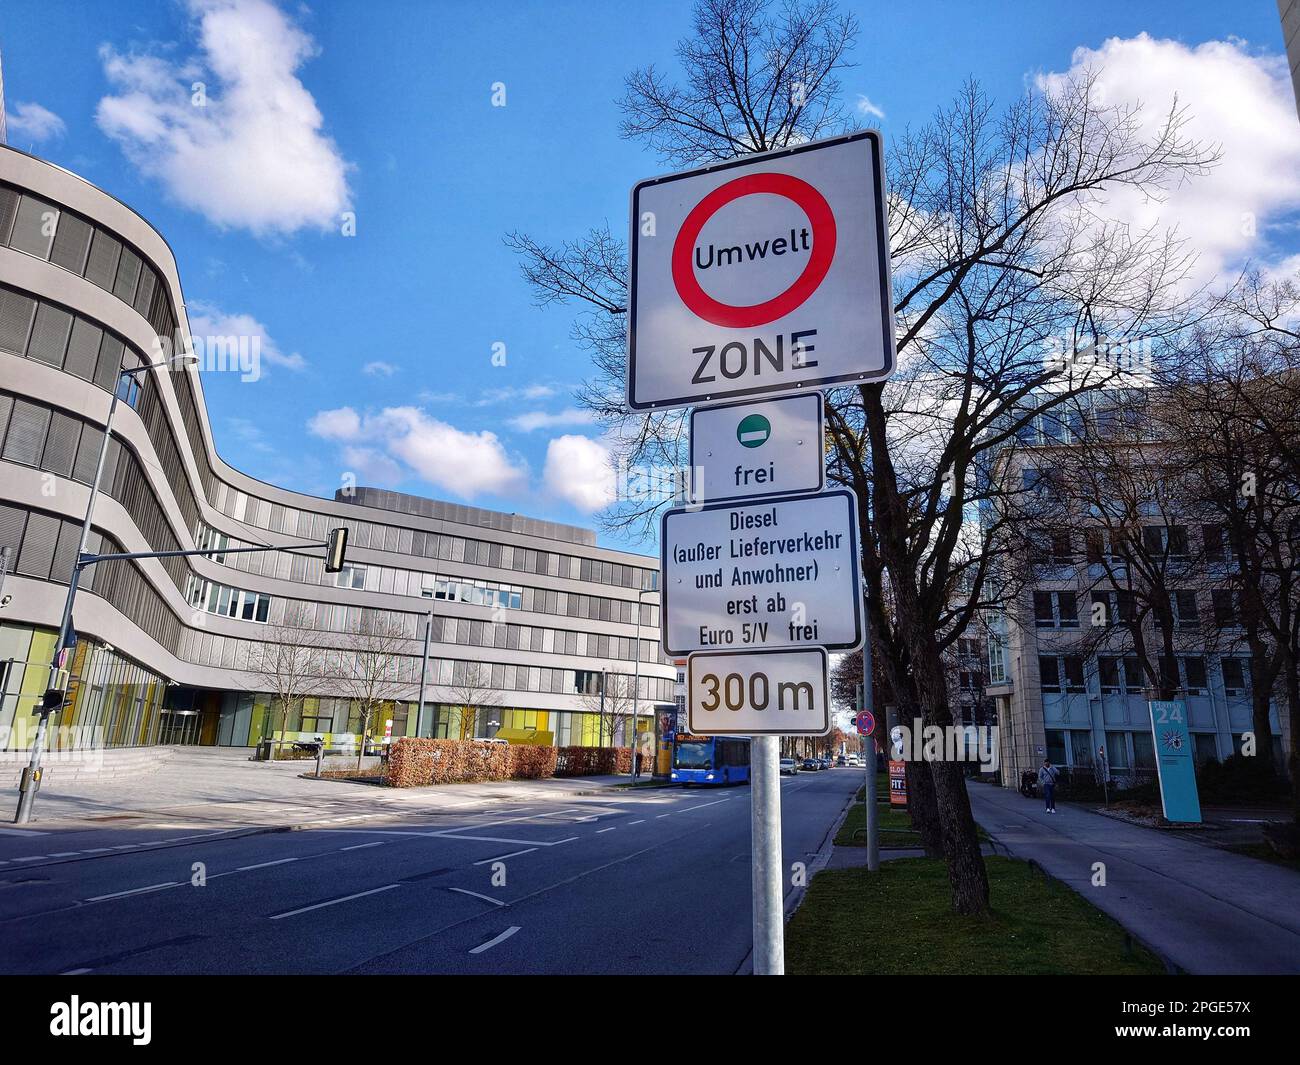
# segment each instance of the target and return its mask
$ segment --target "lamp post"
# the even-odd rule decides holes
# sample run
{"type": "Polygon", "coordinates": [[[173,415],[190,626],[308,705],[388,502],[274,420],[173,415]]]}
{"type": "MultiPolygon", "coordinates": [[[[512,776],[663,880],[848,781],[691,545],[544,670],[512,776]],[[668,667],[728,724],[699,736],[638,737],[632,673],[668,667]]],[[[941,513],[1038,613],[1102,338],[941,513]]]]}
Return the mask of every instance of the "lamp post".
{"type": "Polygon", "coordinates": [[[635,663],[634,672],[634,686],[632,696],[632,719],[630,749],[631,755],[631,779],[634,783],[638,777],[637,766],[637,729],[639,705],[639,675],[640,653],[641,611],[643,597],[648,594],[655,594],[659,591],[656,587],[638,591],[637,604],[636,635],[634,654],[635,663]]]}
{"type": "MultiPolygon", "coordinates": [[[[135,375],[156,369],[168,369],[198,364],[194,355],[186,353],[158,362],[121,370],[111,399],[83,521],[77,550],[74,560],[50,669],[51,689],[60,670],[69,666],[70,653],[76,644],[75,630],[72,626],[72,616],[80,569],[79,560],[86,550],[92,526],[93,513],[98,494],[123,381],[134,380],[135,375]]],[[[41,761],[50,712],[57,708],[42,702],[36,734],[33,739],[29,764],[22,774],[19,803],[14,823],[28,823],[35,792],[39,785],[41,761]]]]}
{"type": "MultiPolygon", "coordinates": [[[[426,615],[420,678],[416,719],[416,738],[420,737],[423,711],[426,695],[426,688],[427,670],[430,651],[431,627],[434,613],[430,609],[426,615]]],[[[436,732],[436,720],[433,727],[436,732]]]]}

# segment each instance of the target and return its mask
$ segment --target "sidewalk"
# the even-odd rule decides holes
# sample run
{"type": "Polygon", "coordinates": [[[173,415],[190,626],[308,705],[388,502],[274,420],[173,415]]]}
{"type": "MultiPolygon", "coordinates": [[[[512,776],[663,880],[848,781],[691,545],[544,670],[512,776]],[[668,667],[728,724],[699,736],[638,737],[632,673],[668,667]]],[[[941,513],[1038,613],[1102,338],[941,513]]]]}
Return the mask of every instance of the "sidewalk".
{"type": "MultiPolygon", "coordinates": [[[[301,774],[312,771],[312,761],[249,762],[247,750],[238,748],[176,748],[172,757],[152,772],[121,780],[52,781],[36,795],[32,825],[65,828],[75,824],[112,824],[161,815],[194,823],[273,826],[313,823],[338,816],[344,807],[370,815],[433,812],[498,802],[556,801],[580,796],[600,795],[613,799],[633,792],[613,789],[614,784],[627,783],[626,775],[448,785],[422,788],[392,789],[344,781],[303,779],[301,774]]],[[[0,788],[0,826],[9,822],[17,803],[17,787],[0,788]]]]}
{"type": "Polygon", "coordinates": [[[988,833],[1015,857],[1034,860],[1174,964],[1192,974],[1300,974],[1300,875],[1289,869],[1183,839],[1171,833],[1134,826],[1062,803],[1055,814],[1047,814],[1039,800],[1030,800],[1009,789],[982,784],[968,785],[974,816],[988,833]],[[1093,887],[1093,864],[1104,863],[1107,887],[1093,887]]]}

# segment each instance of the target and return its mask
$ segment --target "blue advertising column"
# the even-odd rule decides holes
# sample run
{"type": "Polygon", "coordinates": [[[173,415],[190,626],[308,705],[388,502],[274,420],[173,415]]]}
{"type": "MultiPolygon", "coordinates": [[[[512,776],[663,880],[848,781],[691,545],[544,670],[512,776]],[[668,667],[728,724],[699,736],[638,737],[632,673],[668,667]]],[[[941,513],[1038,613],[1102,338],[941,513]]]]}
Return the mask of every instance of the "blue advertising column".
{"type": "Polygon", "coordinates": [[[1164,817],[1171,822],[1200,823],[1202,819],[1195,775],[1191,738],[1188,730],[1185,704],[1180,701],[1150,701],[1149,705],[1164,817]]]}

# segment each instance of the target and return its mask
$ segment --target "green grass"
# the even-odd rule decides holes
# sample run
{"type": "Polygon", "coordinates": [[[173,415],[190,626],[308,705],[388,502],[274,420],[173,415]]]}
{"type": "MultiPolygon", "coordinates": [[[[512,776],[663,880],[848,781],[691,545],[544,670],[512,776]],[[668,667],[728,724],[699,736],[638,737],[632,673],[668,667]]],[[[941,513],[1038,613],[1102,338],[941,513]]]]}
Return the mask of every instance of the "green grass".
{"type": "MultiPolygon", "coordinates": [[[[912,829],[910,817],[905,807],[891,805],[888,800],[889,796],[887,774],[879,774],[877,784],[877,807],[881,849],[921,848],[920,835],[912,829]]],[[[865,785],[857,791],[854,804],[850,809],[834,840],[835,846],[866,846],[865,834],[855,837],[855,833],[865,831],[865,785]]],[[[988,840],[988,836],[981,827],[977,826],[978,837],[982,841],[988,840]]]]}
{"type": "Polygon", "coordinates": [[[988,917],[966,918],[951,914],[949,884],[945,864],[939,859],[909,858],[886,861],[875,874],[862,869],[826,870],[816,876],[786,931],[786,969],[791,975],[1069,974],[1080,975],[1162,974],[1159,960],[1136,944],[1126,956],[1122,928],[1070,889],[1031,870],[1027,863],[1003,857],[986,857],[993,910],[988,917]]]}
{"type": "MultiPolygon", "coordinates": [[[[877,803],[881,848],[896,848],[921,847],[919,834],[912,830],[909,816],[903,807],[890,807],[887,803],[877,803]]],[[[835,846],[865,846],[865,835],[854,839],[854,833],[865,829],[865,806],[859,798],[850,809],[834,840],[835,846]]]]}

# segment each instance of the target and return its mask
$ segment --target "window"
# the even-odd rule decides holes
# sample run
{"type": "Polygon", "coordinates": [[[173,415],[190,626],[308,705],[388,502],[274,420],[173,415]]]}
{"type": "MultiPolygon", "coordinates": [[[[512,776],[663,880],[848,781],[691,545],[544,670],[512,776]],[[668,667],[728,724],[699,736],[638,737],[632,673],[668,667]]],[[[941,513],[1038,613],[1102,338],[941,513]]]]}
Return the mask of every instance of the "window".
{"type": "Polygon", "coordinates": [[[1082,657],[1077,655],[1067,655],[1062,657],[1062,662],[1066,683],[1065,691],[1069,693],[1081,693],[1086,691],[1084,675],[1084,662],[1082,657]]]}
{"type": "Polygon", "coordinates": [[[1161,655],[1158,662],[1158,669],[1161,687],[1168,690],[1176,690],[1181,687],[1178,667],[1176,658],[1161,655]]]}
{"type": "Polygon", "coordinates": [[[48,260],[60,213],[53,205],[29,195],[23,195],[17,210],[9,243],[11,247],[48,260]]]}
{"type": "Polygon", "coordinates": [[[1217,628],[1222,629],[1235,626],[1238,622],[1238,612],[1236,604],[1236,595],[1232,589],[1213,589],[1211,593],[1214,621],[1217,628]]]}
{"type": "Polygon", "coordinates": [[[1116,657],[1098,657],[1098,663],[1100,686],[1102,694],[1119,694],[1122,690],[1120,676],[1120,659],[1116,657]]]}
{"type": "Polygon", "coordinates": [[[1195,763],[1199,765],[1218,760],[1218,755],[1216,737],[1210,733],[1195,733],[1192,737],[1194,745],[1193,755],[1195,763]]]}
{"type": "Polygon", "coordinates": [[[1171,604],[1175,617],[1176,627],[1182,629],[1191,629],[1198,628],[1200,624],[1199,612],[1195,590],[1177,590],[1171,593],[1171,604]]]}
{"type": "Polygon", "coordinates": [[[365,589],[367,568],[359,566],[344,566],[335,576],[335,586],[340,588],[365,589]]]}
{"type": "Polygon", "coordinates": [[[1219,563],[1226,561],[1228,554],[1224,528],[1221,524],[1206,524],[1201,526],[1205,557],[1208,562],[1219,563]]]}
{"type": "Polygon", "coordinates": [[[1149,731],[1131,733],[1134,757],[1133,762],[1134,768],[1152,770],[1156,768],[1153,737],[1149,731]]]}
{"type": "Polygon", "coordinates": [[[1065,732],[1061,730],[1045,730],[1045,736],[1046,756],[1054,765],[1063,766],[1067,764],[1065,732]]]}
{"type": "Polygon", "coordinates": [[[1040,628],[1079,628],[1076,594],[1069,591],[1051,592],[1034,591],[1034,605],[1036,626],[1040,628]]]}
{"type": "Polygon", "coordinates": [[[1054,530],[1050,538],[1050,556],[1052,561],[1058,564],[1072,564],[1075,559],[1071,535],[1068,530],[1054,530]]]}
{"type": "Polygon", "coordinates": [[[1142,694],[1146,687],[1144,672],[1139,659],[1135,656],[1125,656],[1122,661],[1125,690],[1129,695],[1142,694]]]}
{"type": "Polygon", "coordinates": [[[1107,757],[1109,765],[1112,770],[1127,769],[1129,764],[1127,734],[1122,732],[1109,732],[1105,733],[1107,757]]]}
{"type": "Polygon", "coordinates": [[[1225,657],[1220,660],[1224,686],[1225,695],[1231,697],[1239,697],[1247,694],[1247,682],[1246,661],[1240,658],[1225,657]]]}
{"type": "Polygon", "coordinates": [[[1208,688],[1205,659],[1199,656],[1182,658],[1183,671],[1186,681],[1185,686],[1188,694],[1204,695],[1208,688]]]}
{"type": "Polygon", "coordinates": [[[1189,540],[1186,526],[1177,525],[1173,526],[1144,526],[1142,530],[1142,541],[1144,549],[1152,556],[1166,555],[1171,558],[1186,558],[1189,554],[1189,540]]]}
{"type": "Polygon", "coordinates": [[[1044,693],[1059,693],[1061,689],[1060,673],[1058,659],[1054,656],[1039,656],[1039,666],[1041,689],[1044,693]]]}

